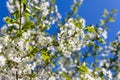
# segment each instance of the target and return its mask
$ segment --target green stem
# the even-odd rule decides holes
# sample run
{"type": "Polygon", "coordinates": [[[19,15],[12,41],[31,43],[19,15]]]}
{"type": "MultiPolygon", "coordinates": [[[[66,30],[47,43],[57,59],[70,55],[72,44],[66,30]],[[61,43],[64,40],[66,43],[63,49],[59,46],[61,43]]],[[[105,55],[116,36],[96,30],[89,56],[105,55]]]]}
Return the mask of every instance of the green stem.
{"type": "Polygon", "coordinates": [[[21,6],[22,8],[21,4],[21,0],[20,1],[20,21],[19,30],[21,30],[21,24],[22,26],[21,19],[22,15],[21,14],[21,6]]]}

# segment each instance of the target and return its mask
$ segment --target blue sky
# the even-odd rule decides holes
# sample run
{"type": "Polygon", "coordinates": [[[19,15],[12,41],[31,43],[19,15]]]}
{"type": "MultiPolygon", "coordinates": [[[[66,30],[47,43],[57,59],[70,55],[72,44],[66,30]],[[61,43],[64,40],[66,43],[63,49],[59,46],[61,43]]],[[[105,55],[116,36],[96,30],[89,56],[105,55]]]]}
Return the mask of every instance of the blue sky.
{"type": "MultiPolygon", "coordinates": [[[[116,22],[114,23],[110,23],[109,26],[109,30],[108,37],[107,41],[110,42],[108,41],[112,41],[116,38],[116,34],[120,29],[120,0],[84,0],[84,1],[78,12],[80,16],[86,20],[86,25],[92,24],[96,25],[95,24],[99,23],[99,19],[100,19],[103,13],[104,9],[108,9],[109,10],[113,9],[117,9],[118,11],[115,16],[116,22]]],[[[73,0],[57,0],[57,3],[59,10],[63,17],[64,18],[66,14],[66,12],[70,11],[70,5],[71,5],[73,0]]],[[[4,23],[2,18],[9,15],[6,5],[6,1],[8,0],[0,0],[0,27],[2,27],[2,25],[6,24],[4,23]]]]}

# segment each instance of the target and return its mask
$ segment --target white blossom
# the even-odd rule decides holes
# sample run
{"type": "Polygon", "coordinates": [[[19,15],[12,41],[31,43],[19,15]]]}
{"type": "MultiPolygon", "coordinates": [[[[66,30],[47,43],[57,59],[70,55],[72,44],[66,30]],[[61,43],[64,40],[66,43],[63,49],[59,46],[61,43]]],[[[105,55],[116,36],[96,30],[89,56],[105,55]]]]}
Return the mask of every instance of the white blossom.
{"type": "Polygon", "coordinates": [[[0,47],[0,53],[2,50],[3,46],[1,44],[0,47]]]}
{"type": "MultiPolygon", "coordinates": [[[[49,30],[51,29],[52,25],[59,21],[62,17],[59,12],[57,5],[51,4],[50,1],[52,0],[29,0],[26,2],[26,12],[23,11],[23,9],[25,6],[21,5],[22,11],[22,15],[18,20],[14,19],[15,15],[11,17],[11,19],[16,22],[14,22],[2,27],[0,31],[0,70],[1,74],[0,75],[0,79],[9,80],[16,80],[16,79],[18,75],[18,80],[30,80],[31,77],[32,79],[33,80],[67,80],[64,78],[70,78],[73,80],[82,80],[82,78],[88,80],[102,80],[102,78],[109,79],[107,80],[112,80],[114,77],[111,69],[107,70],[111,65],[117,65],[118,62],[118,67],[120,67],[119,62],[120,58],[120,54],[116,56],[118,61],[114,62],[111,64],[109,56],[112,54],[115,55],[116,53],[112,53],[112,51],[116,51],[117,52],[116,46],[120,46],[119,45],[119,36],[120,32],[118,32],[118,36],[116,41],[116,45],[112,45],[105,47],[105,51],[103,51],[104,47],[102,49],[102,46],[98,44],[96,48],[96,42],[97,38],[101,38],[106,39],[107,37],[107,32],[103,27],[95,28],[98,33],[93,33],[85,31],[86,21],[82,18],[68,18],[67,22],[66,22],[62,24],[60,23],[56,26],[59,26],[60,31],[55,35],[49,35],[49,33],[46,33],[46,29],[49,30]],[[99,61],[97,66],[95,66],[89,65],[86,61],[86,63],[80,59],[85,57],[83,56],[91,57],[91,56],[94,51],[99,51],[97,52],[101,54],[97,56],[103,57],[99,61]],[[20,29],[19,28],[20,24],[19,21],[21,17],[21,26],[22,28],[25,23],[30,21],[34,24],[33,25],[24,30],[24,28],[20,29]],[[85,48],[90,48],[91,50],[87,52],[83,51],[87,49],[85,48]],[[88,46],[89,44],[90,43],[95,44],[92,46],[88,46]],[[31,15],[26,17],[26,14],[28,10],[28,16],[29,14],[31,15]],[[103,77],[99,76],[101,72],[102,74],[103,72],[103,77]],[[82,70],[86,68],[86,71],[82,70]],[[90,51],[93,49],[92,53],[90,51]],[[86,56],[87,53],[91,53],[87,55],[86,56]],[[92,39],[96,39],[95,41],[92,39]],[[105,66],[106,68],[103,67],[105,66]]],[[[15,0],[8,0],[6,4],[11,14],[15,11],[20,11],[20,6],[19,1],[15,0]]],[[[82,0],[74,0],[74,3],[80,2],[80,4],[84,1],[82,0]]],[[[115,78],[115,80],[120,79],[119,75],[120,73],[119,72],[115,78]]],[[[92,55],[96,58],[98,57],[96,56],[92,55]]],[[[92,65],[95,62],[91,62],[92,65]]],[[[8,18],[4,18],[5,20],[8,18]]],[[[28,26],[24,26],[25,28],[28,26]]],[[[92,28],[94,28],[93,25],[92,28]]]]}
{"type": "Polygon", "coordinates": [[[9,11],[11,13],[15,12],[14,11],[14,6],[12,5],[7,1],[6,3],[9,11]]]}
{"type": "Polygon", "coordinates": [[[57,79],[53,76],[52,76],[47,80],[55,80],[57,79]]]}
{"type": "Polygon", "coordinates": [[[0,66],[4,66],[6,62],[5,63],[6,59],[3,55],[0,55],[0,66]]]}
{"type": "Polygon", "coordinates": [[[34,1],[37,5],[39,2],[39,0],[34,0],[34,1]]]}
{"type": "Polygon", "coordinates": [[[120,71],[117,75],[116,80],[119,80],[120,78],[120,71]]]}
{"type": "Polygon", "coordinates": [[[89,80],[96,80],[91,76],[89,75],[91,74],[85,74],[85,78],[89,80]]]}
{"type": "Polygon", "coordinates": [[[105,29],[102,34],[102,36],[105,38],[103,39],[107,39],[107,31],[105,29]]]}

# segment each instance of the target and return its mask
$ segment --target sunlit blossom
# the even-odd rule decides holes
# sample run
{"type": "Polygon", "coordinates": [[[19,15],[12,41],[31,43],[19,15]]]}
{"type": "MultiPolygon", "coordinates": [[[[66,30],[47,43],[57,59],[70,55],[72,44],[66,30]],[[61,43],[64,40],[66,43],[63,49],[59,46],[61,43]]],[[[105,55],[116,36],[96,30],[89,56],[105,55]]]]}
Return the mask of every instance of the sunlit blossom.
{"type": "Polygon", "coordinates": [[[2,55],[0,55],[0,66],[4,66],[6,62],[6,58],[2,55]]]}

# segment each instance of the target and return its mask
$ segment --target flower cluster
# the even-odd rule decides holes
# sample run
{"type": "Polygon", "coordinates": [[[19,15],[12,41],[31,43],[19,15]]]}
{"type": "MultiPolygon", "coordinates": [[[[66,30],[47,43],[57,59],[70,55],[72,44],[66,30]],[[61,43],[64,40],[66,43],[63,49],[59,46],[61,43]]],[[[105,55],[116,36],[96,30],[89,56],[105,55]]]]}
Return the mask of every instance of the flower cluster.
{"type": "MultiPolygon", "coordinates": [[[[7,24],[3,26],[0,30],[0,79],[7,80],[112,80],[114,79],[119,80],[120,78],[119,76],[120,72],[119,73],[120,65],[120,33],[118,33],[117,38],[118,39],[112,42],[111,42],[110,46],[106,46],[105,48],[102,48],[101,43],[105,44],[105,40],[107,37],[107,32],[106,28],[93,26],[93,25],[88,26],[87,27],[84,19],[79,17],[75,18],[70,17],[67,18],[66,22],[58,24],[60,32],[57,32],[57,35],[50,35],[45,31],[48,29],[60,19],[61,17],[58,11],[57,5],[55,5],[54,0],[10,0],[8,1],[7,2],[7,6],[10,12],[13,16],[4,18],[7,24]],[[87,61],[89,62],[84,61],[89,57],[93,57],[94,61],[87,61]],[[102,59],[98,58],[102,57],[102,59]],[[97,61],[99,60],[100,62],[97,61]]],[[[76,5],[72,7],[74,8],[80,4],[76,4],[78,3],[82,3],[83,0],[74,0],[74,4],[76,5]]]]}
{"type": "Polygon", "coordinates": [[[80,48],[81,48],[83,44],[83,40],[85,36],[84,35],[83,29],[85,28],[85,20],[83,19],[81,19],[77,21],[72,18],[70,18],[67,23],[64,24],[66,25],[61,26],[60,29],[60,33],[58,33],[58,37],[59,49],[61,49],[62,52],[64,56],[69,57],[70,57],[73,52],[76,51],[80,50],[80,48]],[[82,28],[79,28],[80,27],[82,28]]]}

